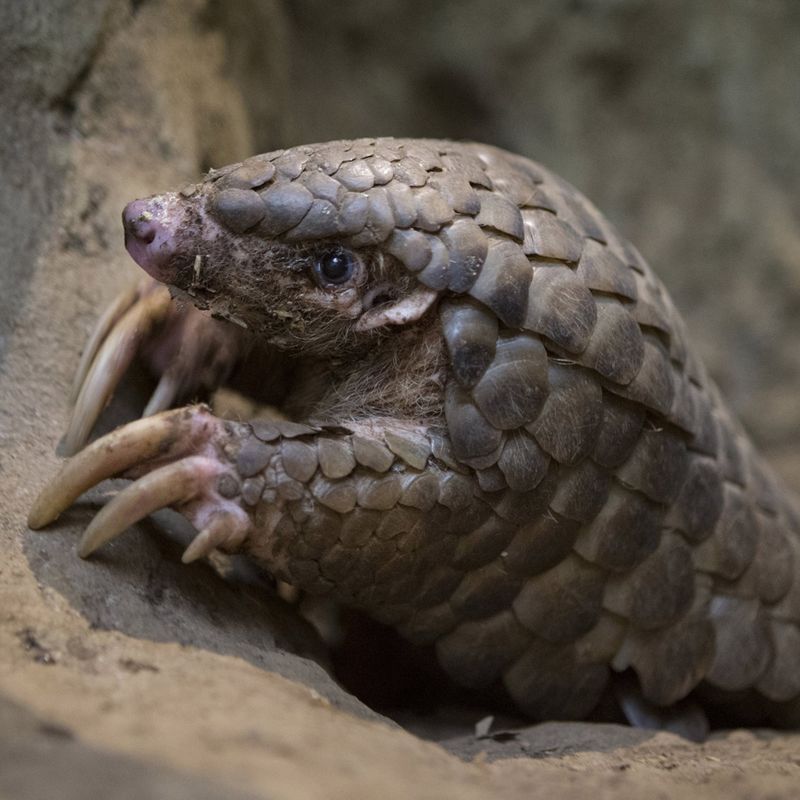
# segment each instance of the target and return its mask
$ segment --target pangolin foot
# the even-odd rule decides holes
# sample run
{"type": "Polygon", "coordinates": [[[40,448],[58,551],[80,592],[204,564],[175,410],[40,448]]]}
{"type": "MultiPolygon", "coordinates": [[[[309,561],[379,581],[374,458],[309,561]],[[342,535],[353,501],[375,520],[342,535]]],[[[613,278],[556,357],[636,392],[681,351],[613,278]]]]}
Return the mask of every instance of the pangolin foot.
{"type": "Polygon", "coordinates": [[[193,306],[173,303],[167,286],[147,279],[121,293],[101,316],[82,354],[71,392],[72,414],[62,446],[66,455],[73,455],[86,443],[97,420],[134,359],[139,357],[158,380],[156,387],[141,415],[148,416],[215,389],[235,365],[239,334],[193,306]]]}
{"type": "Polygon", "coordinates": [[[217,419],[206,406],[191,406],[165,412],[130,423],[97,440],[67,462],[58,474],[38,497],[30,513],[28,523],[31,528],[39,529],[51,523],[83,493],[103,480],[112,477],[133,478],[134,482],[119,493],[93,519],[80,540],[78,552],[84,558],[127,528],[155,511],[169,507],[183,514],[199,532],[183,554],[183,562],[191,562],[218,547],[230,551],[237,550],[250,531],[250,518],[237,500],[240,479],[229,456],[236,433],[236,424],[217,419]]]}

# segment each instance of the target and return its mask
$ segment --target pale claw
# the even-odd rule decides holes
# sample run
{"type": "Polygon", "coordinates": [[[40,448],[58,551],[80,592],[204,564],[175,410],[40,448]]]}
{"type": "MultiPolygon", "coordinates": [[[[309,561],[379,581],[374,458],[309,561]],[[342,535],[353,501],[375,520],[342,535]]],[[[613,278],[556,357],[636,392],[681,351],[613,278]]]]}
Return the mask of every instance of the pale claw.
{"type": "Polygon", "coordinates": [[[82,355],[71,394],[72,414],[62,446],[66,455],[75,454],[89,439],[92,429],[134,359],[138,357],[159,380],[155,390],[142,414],[148,416],[198,395],[208,394],[221,385],[233,369],[240,355],[246,348],[241,332],[233,326],[216,320],[191,305],[175,305],[166,286],[149,279],[119,295],[98,322],[82,355]]]}
{"type": "Polygon", "coordinates": [[[81,538],[78,548],[79,555],[84,558],[131,526],[157,510],[176,505],[183,505],[196,497],[208,480],[219,472],[219,464],[201,456],[194,456],[166,465],[140,478],[117,495],[113,500],[103,507],[89,525],[81,538]]]}
{"type": "Polygon", "coordinates": [[[144,418],[168,409],[177,398],[179,390],[179,383],[171,372],[165,372],[161,377],[155,389],[142,414],[144,418]]]}
{"type": "Polygon", "coordinates": [[[73,382],[69,399],[70,406],[74,406],[89,370],[100,347],[113,327],[128,309],[133,305],[139,292],[139,287],[132,285],[118,295],[98,320],[84,348],[73,382]]]}
{"type": "Polygon", "coordinates": [[[185,516],[201,531],[182,556],[187,563],[207,554],[217,546],[230,550],[238,548],[250,530],[250,518],[236,499],[220,494],[219,483],[224,475],[227,486],[238,479],[235,469],[224,454],[236,429],[212,415],[205,407],[197,406],[168,411],[130,423],[98,440],[69,460],[51,483],[41,493],[30,512],[29,527],[36,529],[47,525],[84,492],[106,478],[118,475],[137,478],[102,509],[87,528],[79,543],[79,554],[84,558],[132,525],[155,511],[171,507],[185,516]]]}
{"type": "Polygon", "coordinates": [[[160,414],[133,422],[97,440],[65,463],[59,473],[40,494],[29,513],[28,523],[31,528],[38,529],[52,522],[82,494],[103,480],[123,473],[136,465],[159,456],[181,457],[199,441],[203,425],[218,421],[209,413],[198,414],[187,408],[160,414]],[[167,450],[177,442],[181,442],[182,449],[167,450]]]}
{"type": "Polygon", "coordinates": [[[206,556],[210,554],[215,548],[235,549],[244,538],[247,532],[247,527],[242,525],[242,516],[226,512],[220,512],[215,515],[192,541],[182,555],[182,561],[187,564],[206,556]]]}
{"type": "MultiPolygon", "coordinates": [[[[86,352],[97,350],[88,368],[83,362],[89,360],[85,353],[78,371],[85,370],[85,376],[78,391],[75,405],[63,443],[65,454],[70,455],[76,453],[86,442],[94,425],[143,342],[152,332],[155,326],[163,321],[170,309],[170,296],[166,286],[153,286],[123,312],[121,316],[117,313],[105,315],[90,339],[86,352]],[[106,337],[98,344],[102,336],[106,337]]],[[[112,311],[119,311],[123,306],[123,302],[112,305],[112,311]]],[[[135,294],[142,294],[138,289],[135,294]]]]}

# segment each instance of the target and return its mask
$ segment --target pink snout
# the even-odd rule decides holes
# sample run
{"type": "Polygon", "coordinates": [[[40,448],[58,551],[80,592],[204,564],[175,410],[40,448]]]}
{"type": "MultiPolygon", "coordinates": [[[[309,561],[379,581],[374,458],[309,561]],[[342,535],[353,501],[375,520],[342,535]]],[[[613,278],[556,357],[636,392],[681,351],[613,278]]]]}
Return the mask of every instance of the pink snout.
{"type": "Polygon", "coordinates": [[[125,235],[125,246],[131,256],[142,268],[159,281],[173,283],[175,244],[175,232],[179,221],[175,217],[180,213],[168,196],[158,196],[152,198],[136,200],[128,204],[123,211],[122,218],[125,235]]]}

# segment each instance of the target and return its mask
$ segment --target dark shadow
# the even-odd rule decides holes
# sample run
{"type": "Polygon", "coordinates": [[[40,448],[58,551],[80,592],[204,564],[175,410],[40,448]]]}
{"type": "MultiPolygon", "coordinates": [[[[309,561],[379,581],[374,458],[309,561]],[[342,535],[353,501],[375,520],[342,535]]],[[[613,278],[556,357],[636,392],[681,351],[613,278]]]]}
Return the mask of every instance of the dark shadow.
{"type": "Polygon", "coordinates": [[[588,722],[547,722],[523,728],[507,729],[501,726],[493,732],[483,736],[470,735],[450,739],[440,743],[448,750],[464,760],[472,760],[481,752],[488,761],[509,758],[557,758],[584,752],[609,752],[638,745],[650,739],[659,732],[610,723],[588,722]]]}

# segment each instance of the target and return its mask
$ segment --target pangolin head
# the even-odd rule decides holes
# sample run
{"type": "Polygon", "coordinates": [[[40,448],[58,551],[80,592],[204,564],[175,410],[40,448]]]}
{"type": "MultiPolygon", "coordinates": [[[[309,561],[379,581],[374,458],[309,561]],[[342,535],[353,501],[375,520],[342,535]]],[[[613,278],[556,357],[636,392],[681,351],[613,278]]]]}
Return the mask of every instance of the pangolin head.
{"type": "Polygon", "coordinates": [[[137,263],[159,280],[188,295],[195,304],[241,324],[280,347],[329,352],[376,341],[376,335],[421,319],[443,293],[464,293],[474,289],[491,244],[488,227],[501,238],[522,240],[523,232],[518,206],[495,188],[485,172],[487,147],[472,153],[462,145],[426,140],[367,139],[302,146],[257,156],[209,173],[200,183],[128,204],[123,213],[127,249],[137,263]]]}

